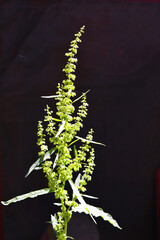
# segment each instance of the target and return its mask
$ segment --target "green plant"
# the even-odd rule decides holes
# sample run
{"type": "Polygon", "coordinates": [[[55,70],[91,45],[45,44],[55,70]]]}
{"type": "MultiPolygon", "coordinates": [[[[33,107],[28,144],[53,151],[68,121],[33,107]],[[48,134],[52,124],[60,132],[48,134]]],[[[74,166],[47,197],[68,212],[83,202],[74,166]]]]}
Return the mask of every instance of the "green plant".
{"type": "Polygon", "coordinates": [[[55,199],[61,200],[56,205],[60,206],[60,210],[57,214],[51,215],[51,222],[56,234],[58,240],[64,240],[68,238],[67,233],[67,225],[71,217],[73,212],[83,212],[90,215],[95,223],[94,217],[100,216],[105,220],[109,221],[114,226],[120,228],[117,222],[110,215],[99,208],[88,204],[85,202],[84,197],[95,198],[91,196],[85,195],[87,182],[91,181],[91,177],[95,166],[94,159],[95,157],[94,148],[90,146],[93,144],[98,144],[103,145],[103,144],[93,141],[93,129],[89,130],[87,135],[84,139],[77,134],[83,126],[83,120],[87,114],[88,104],[86,100],[86,95],[88,91],[76,98],[75,86],[74,82],[76,78],[75,72],[77,60],[76,56],[79,42],[81,42],[80,38],[84,30],[84,25],[76,35],[75,33],[75,39],[71,43],[68,53],[64,54],[68,57],[68,62],[63,70],[65,73],[66,77],[61,84],[58,84],[58,89],[56,95],[46,97],[49,98],[55,98],[56,102],[57,111],[56,113],[57,117],[53,117],[53,113],[47,104],[45,111],[44,121],[39,121],[38,126],[38,139],[37,143],[40,148],[38,160],[32,165],[26,175],[26,178],[34,169],[42,169],[48,181],[48,188],[43,189],[28,193],[11,199],[6,202],[2,201],[2,204],[7,205],[11,203],[23,200],[29,197],[31,198],[50,193],[54,193],[55,199]],[[66,187],[67,181],[72,189],[72,194],[71,197],[66,187]],[[75,108],[75,102],[80,101],[79,107],[75,108]],[[81,141],[81,145],[80,145],[76,143],[81,141]]]}

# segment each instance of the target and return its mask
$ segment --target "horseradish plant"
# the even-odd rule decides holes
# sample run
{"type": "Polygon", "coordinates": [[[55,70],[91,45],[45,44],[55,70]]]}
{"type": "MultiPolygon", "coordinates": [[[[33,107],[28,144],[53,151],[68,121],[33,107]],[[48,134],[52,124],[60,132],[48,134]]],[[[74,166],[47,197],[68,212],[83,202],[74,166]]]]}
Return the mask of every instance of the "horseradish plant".
{"type": "Polygon", "coordinates": [[[45,111],[44,121],[39,121],[38,126],[38,139],[37,143],[40,148],[38,160],[32,165],[26,175],[26,178],[33,170],[42,169],[48,181],[48,188],[43,189],[32,192],[16,197],[5,202],[2,200],[2,204],[7,205],[11,203],[23,200],[29,197],[32,198],[45,194],[54,194],[55,199],[59,199],[59,203],[54,203],[60,207],[60,211],[51,216],[51,222],[56,234],[58,240],[65,240],[68,238],[67,233],[67,226],[73,212],[85,213],[90,215],[90,216],[96,224],[94,217],[99,217],[100,215],[103,219],[109,221],[114,226],[121,229],[116,221],[110,215],[99,208],[88,204],[84,199],[84,197],[95,198],[91,196],[85,195],[87,182],[91,181],[91,177],[95,166],[94,160],[95,156],[93,144],[103,144],[93,141],[93,129],[89,130],[87,136],[84,138],[80,137],[78,133],[83,126],[83,119],[87,116],[88,104],[86,98],[87,91],[77,98],[76,95],[74,82],[76,78],[75,72],[77,60],[76,56],[79,42],[81,42],[80,38],[84,30],[84,25],[76,35],[75,33],[75,38],[70,45],[69,51],[65,54],[68,58],[67,64],[63,70],[67,77],[58,85],[58,89],[55,95],[46,97],[49,98],[55,98],[57,110],[56,117],[53,117],[53,113],[47,104],[45,111]],[[72,191],[71,197],[66,187],[67,182],[68,182],[72,191]],[[78,108],[75,107],[75,102],[79,101],[80,103],[78,108]],[[78,141],[81,141],[81,145],[76,146],[78,141]],[[49,146],[53,147],[49,150],[49,146]]]}

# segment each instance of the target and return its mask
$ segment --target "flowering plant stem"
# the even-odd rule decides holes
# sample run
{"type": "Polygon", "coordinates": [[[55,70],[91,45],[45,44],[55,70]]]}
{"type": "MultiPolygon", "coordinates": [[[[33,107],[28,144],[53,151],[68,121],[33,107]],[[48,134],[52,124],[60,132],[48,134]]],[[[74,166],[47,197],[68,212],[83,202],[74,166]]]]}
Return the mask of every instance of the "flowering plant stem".
{"type": "Polygon", "coordinates": [[[109,221],[112,225],[121,229],[116,221],[112,217],[110,214],[106,213],[100,208],[90,205],[85,202],[84,197],[96,198],[91,196],[85,195],[87,183],[92,180],[92,175],[95,165],[94,161],[95,157],[94,149],[91,145],[96,144],[104,145],[93,140],[93,129],[89,130],[87,135],[84,139],[78,134],[83,126],[83,119],[87,116],[88,106],[86,99],[86,95],[88,91],[84,93],[76,98],[75,85],[74,83],[76,78],[75,72],[77,60],[76,56],[78,48],[78,45],[81,41],[81,36],[84,32],[84,25],[76,35],[75,33],[75,39],[71,43],[68,52],[65,54],[68,58],[67,63],[63,70],[66,76],[62,83],[58,85],[56,95],[46,96],[46,98],[55,98],[57,110],[54,117],[49,105],[47,105],[45,110],[44,121],[39,121],[37,134],[38,138],[37,143],[40,149],[39,153],[39,159],[31,166],[26,175],[26,178],[33,170],[42,169],[48,181],[48,188],[36,191],[13,198],[5,202],[2,200],[2,204],[7,205],[13,202],[20,201],[29,197],[36,197],[43,194],[52,193],[59,202],[54,204],[60,206],[60,211],[51,216],[51,222],[56,234],[58,240],[65,240],[68,238],[67,233],[67,226],[73,212],[83,212],[90,215],[94,222],[96,223],[94,217],[98,217],[100,216],[105,220],[109,221]],[[69,183],[72,192],[72,196],[65,185],[69,183]],[[79,107],[75,107],[74,103],[80,101],[79,107]],[[76,143],[81,141],[81,145],[76,143]]]}

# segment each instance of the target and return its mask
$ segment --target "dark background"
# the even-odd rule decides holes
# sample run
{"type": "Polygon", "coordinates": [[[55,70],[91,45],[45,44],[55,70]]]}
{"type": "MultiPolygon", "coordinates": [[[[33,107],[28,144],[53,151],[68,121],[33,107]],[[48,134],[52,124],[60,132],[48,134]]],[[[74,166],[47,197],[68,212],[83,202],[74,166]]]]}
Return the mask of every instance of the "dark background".
{"type": "MultiPolygon", "coordinates": [[[[116,229],[108,223],[98,220],[98,228],[101,240],[152,240],[157,238],[156,219],[155,186],[155,171],[160,165],[160,3],[154,2],[117,2],[76,0],[72,1],[19,1],[1,1],[0,16],[1,38],[0,84],[1,124],[2,177],[2,199],[6,200],[16,195],[45,187],[46,183],[40,172],[33,172],[29,178],[24,179],[24,175],[30,166],[37,158],[36,135],[37,121],[43,118],[43,109],[48,102],[54,108],[54,101],[41,99],[41,95],[55,94],[57,85],[64,77],[62,70],[66,62],[65,54],[74,35],[82,25],[86,25],[86,30],[81,43],[78,55],[79,60],[76,80],[77,94],[90,89],[88,96],[89,112],[84,133],[92,126],[95,131],[94,140],[106,143],[107,147],[96,147],[96,167],[92,183],[88,185],[88,193],[100,197],[95,204],[111,214],[119,223],[123,230],[116,229]]],[[[3,207],[3,240],[39,240],[47,226],[46,221],[50,220],[50,213],[56,210],[52,203],[52,197],[43,196],[36,199],[27,200],[7,207],[3,207]]]]}

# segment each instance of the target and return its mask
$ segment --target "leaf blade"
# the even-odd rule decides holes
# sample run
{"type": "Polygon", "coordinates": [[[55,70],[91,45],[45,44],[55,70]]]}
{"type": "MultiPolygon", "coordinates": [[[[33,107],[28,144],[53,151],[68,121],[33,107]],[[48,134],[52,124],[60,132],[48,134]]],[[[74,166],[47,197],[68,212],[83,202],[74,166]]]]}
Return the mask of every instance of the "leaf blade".
{"type": "Polygon", "coordinates": [[[91,143],[99,145],[106,146],[105,144],[99,142],[91,141],[93,140],[88,140],[84,138],[77,136],[74,137],[82,141],[91,143]]]}
{"type": "Polygon", "coordinates": [[[59,128],[57,133],[56,133],[55,137],[58,137],[64,129],[64,124],[65,126],[66,121],[63,119],[61,124],[59,128]]]}
{"type": "Polygon", "coordinates": [[[68,180],[70,184],[73,191],[73,195],[76,195],[78,200],[81,204],[83,208],[84,209],[85,209],[95,223],[96,223],[95,219],[93,217],[91,212],[89,211],[88,206],[84,200],[82,196],[73,182],[74,181],[68,180]]]}
{"type": "Polygon", "coordinates": [[[74,184],[72,180],[68,180],[70,184],[73,191],[73,194],[76,195],[77,198],[81,204],[86,206],[86,204],[82,196],[75,185],[74,184]]]}
{"type": "Polygon", "coordinates": [[[2,204],[5,205],[9,205],[9,204],[24,200],[28,198],[34,198],[41,195],[47,194],[52,192],[49,188],[45,188],[43,189],[34,191],[21,195],[15,197],[9,200],[5,201],[1,201],[2,204]]]}
{"type": "Polygon", "coordinates": [[[25,176],[25,178],[29,176],[30,173],[44,161],[54,153],[57,148],[55,147],[51,149],[47,152],[46,153],[45,155],[40,157],[41,158],[37,158],[39,159],[35,161],[31,166],[27,172],[25,176]]]}
{"type": "Polygon", "coordinates": [[[73,208],[72,210],[75,212],[79,212],[80,213],[85,212],[83,213],[89,214],[89,213],[93,215],[95,217],[102,217],[105,221],[109,221],[113,226],[118,228],[121,229],[122,229],[117,222],[110,214],[105,212],[101,209],[97,207],[87,204],[88,205],[84,208],[85,207],[81,204],[77,205],[79,206],[73,208]]]}
{"type": "Polygon", "coordinates": [[[56,98],[61,96],[59,95],[51,95],[49,96],[41,96],[41,98],[48,98],[46,99],[51,98],[56,98]]]}
{"type": "Polygon", "coordinates": [[[96,197],[89,195],[83,194],[82,196],[87,198],[94,199],[98,199],[98,197],[96,197]]]}
{"type": "Polygon", "coordinates": [[[56,217],[55,216],[57,215],[52,216],[54,215],[51,215],[51,223],[54,230],[58,222],[57,221],[56,217]]]}

